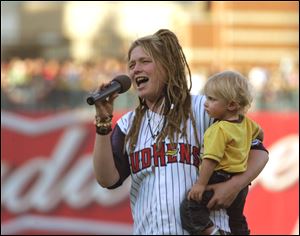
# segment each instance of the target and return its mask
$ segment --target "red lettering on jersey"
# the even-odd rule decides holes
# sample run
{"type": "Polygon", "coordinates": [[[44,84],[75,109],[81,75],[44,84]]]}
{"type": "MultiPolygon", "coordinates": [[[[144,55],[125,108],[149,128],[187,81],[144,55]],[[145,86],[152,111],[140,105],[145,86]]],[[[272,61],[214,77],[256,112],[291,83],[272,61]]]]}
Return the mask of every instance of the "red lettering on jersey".
{"type": "Polygon", "coordinates": [[[150,167],[151,163],[151,148],[146,148],[142,150],[141,153],[142,169],[144,169],[150,167]]]}
{"type": "Polygon", "coordinates": [[[190,145],[187,145],[183,143],[181,143],[180,146],[180,162],[182,163],[191,164],[190,149],[190,145]]]}
{"type": "Polygon", "coordinates": [[[163,143],[158,146],[157,144],[155,144],[153,146],[153,150],[154,164],[155,166],[159,166],[158,161],[158,157],[160,160],[160,166],[166,166],[165,157],[165,144],[163,143]]]}
{"type": "Polygon", "coordinates": [[[136,153],[131,153],[130,156],[132,171],[134,173],[136,173],[140,171],[139,164],[139,152],[134,152],[136,153]]]}
{"type": "Polygon", "coordinates": [[[194,146],[193,145],[192,151],[193,161],[193,165],[197,167],[199,166],[200,162],[200,149],[198,147],[194,146]]]}
{"type": "Polygon", "coordinates": [[[160,144],[154,144],[151,148],[149,147],[136,152],[129,154],[130,158],[132,173],[136,173],[151,166],[151,159],[153,157],[154,167],[162,166],[166,166],[168,164],[176,163],[178,162],[190,165],[193,165],[198,168],[200,163],[200,150],[198,147],[189,145],[183,143],[179,144],[167,144],[164,143],[160,144]],[[178,156],[178,151],[179,153],[179,159],[178,156]]]}
{"type": "Polygon", "coordinates": [[[166,152],[168,159],[168,163],[176,163],[177,161],[177,154],[178,150],[177,149],[177,145],[173,144],[174,145],[170,144],[167,144],[167,154],[166,152]]]}

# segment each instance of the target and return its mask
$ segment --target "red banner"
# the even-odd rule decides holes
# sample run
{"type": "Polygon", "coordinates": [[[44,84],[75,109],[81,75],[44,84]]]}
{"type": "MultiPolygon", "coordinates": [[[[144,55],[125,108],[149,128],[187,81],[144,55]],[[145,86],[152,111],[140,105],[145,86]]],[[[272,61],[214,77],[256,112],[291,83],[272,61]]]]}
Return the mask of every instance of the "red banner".
{"type": "MultiPolygon", "coordinates": [[[[53,114],[18,114],[1,111],[1,234],[132,234],[132,220],[129,203],[129,193],[130,179],[121,187],[115,190],[104,189],[96,183],[93,172],[92,155],[95,133],[91,118],[93,114],[87,111],[79,110],[53,114]]],[[[261,174],[252,185],[245,210],[252,234],[298,234],[299,202],[299,138],[298,113],[252,113],[251,117],[261,125],[265,133],[265,144],[270,152],[270,160],[261,174]]],[[[115,122],[122,113],[113,117],[115,122]]]]}
{"type": "Polygon", "coordinates": [[[264,143],[269,151],[269,161],[262,172],[252,185],[251,190],[248,196],[245,211],[251,230],[251,234],[264,234],[299,235],[299,113],[277,113],[259,112],[250,116],[261,125],[264,131],[265,137],[264,143]]]}

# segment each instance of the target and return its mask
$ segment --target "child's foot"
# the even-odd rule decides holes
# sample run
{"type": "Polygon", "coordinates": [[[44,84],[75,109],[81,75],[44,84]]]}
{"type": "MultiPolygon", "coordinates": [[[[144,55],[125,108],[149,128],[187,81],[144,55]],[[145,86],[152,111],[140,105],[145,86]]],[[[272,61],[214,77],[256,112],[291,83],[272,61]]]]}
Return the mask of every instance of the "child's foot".
{"type": "Polygon", "coordinates": [[[212,235],[221,235],[221,234],[218,227],[215,227],[211,233],[209,234],[212,235]]]}

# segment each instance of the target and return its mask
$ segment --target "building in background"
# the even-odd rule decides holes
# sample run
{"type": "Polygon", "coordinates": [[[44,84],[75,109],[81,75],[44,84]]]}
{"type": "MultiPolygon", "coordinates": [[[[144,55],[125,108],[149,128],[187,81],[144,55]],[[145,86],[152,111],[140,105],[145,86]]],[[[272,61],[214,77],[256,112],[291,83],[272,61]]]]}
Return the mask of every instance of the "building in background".
{"type": "MultiPolygon", "coordinates": [[[[199,93],[207,77],[216,72],[226,69],[238,70],[249,78],[256,92],[256,100],[253,107],[257,109],[299,109],[299,2],[295,1],[198,1],[162,1],[158,2],[104,1],[91,2],[75,1],[52,1],[43,2],[23,1],[15,2],[1,1],[1,61],[9,61],[13,58],[42,58],[46,60],[56,60],[62,63],[68,60],[73,61],[67,65],[71,75],[72,88],[76,82],[85,84],[76,85],[79,90],[91,91],[99,82],[93,78],[105,77],[110,79],[117,73],[126,73],[125,57],[130,44],[135,38],[154,33],[161,28],[168,28],[176,33],[183,47],[192,71],[193,93],[199,93]],[[74,79],[74,73],[78,78],[74,79]]],[[[7,79],[3,76],[3,84],[9,84],[15,79],[7,79]]],[[[7,88],[3,85],[3,91],[12,91],[16,86],[7,88]]],[[[1,67],[9,70],[4,74],[8,74],[12,64],[1,67]]],[[[61,69],[66,67],[60,63],[61,69]]]]}
{"type": "Polygon", "coordinates": [[[256,66],[264,67],[271,69],[279,66],[281,62],[282,58],[289,58],[297,66],[299,55],[298,51],[299,43],[299,3],[294,1],[277,1],[273,2],[259,1],[250,2],[248,1],[213,1],[208,5],[207,12],[207,16],[204,20],[196,19],[189,24],[189,28],[191,37],[187,46],[191,59],[192,63],[195,67],[204,66],[208,68],[212,65],[221,68],[233,67],[243,71],[256,66]]]}
{"type": "Polygon", "coordinates": [[[63,18],[63,8],[64,4],[57,2],[41,2],[19,1],[12,2],[6,1],[1,1],[1,59],[9,59],[13,57],[32,57],[59,58],[66,58],[69,54],[69,48],[70,40],[64,37],[62,24],[63,18]]]}
{"type": "Polygon", "coordinates": [[[15,56],[42,56],[48,58],[70,58],[85,60],[94,59],[101,56],[101,52],[105,51],[104,55],[118,56],[125,53],[129,42],[134,38],[155,32],[157,29],[167,27],[176,32],[181,40],[188,58],[193,68],[203,70],[233,67],[240,70],[248,70],[256,65],[272,69],[279,66],[284,58],[297,66],[299,62],[298,48],[299,44],[299,1],[258,1],[252,2],[246,1],[220,1],[154,2],[71,2],[39,2],[25,1],[15,2],[1,1],[1,54],[3,58],[9,58],[15,56]]]}

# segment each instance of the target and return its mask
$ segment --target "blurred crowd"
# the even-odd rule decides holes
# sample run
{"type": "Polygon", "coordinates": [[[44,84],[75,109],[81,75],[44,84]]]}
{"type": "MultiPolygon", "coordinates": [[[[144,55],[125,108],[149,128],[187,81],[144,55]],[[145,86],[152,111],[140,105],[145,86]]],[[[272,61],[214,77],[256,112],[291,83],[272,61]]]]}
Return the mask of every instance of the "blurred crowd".
{"type": "MultiPolygon", "coordinates": [[[[5,62],[1,62],[1,109],[12,110],[40,110],[38,111],[69,109],[87,106],[86,99],[89,94],[95,91],[101,82],[109,81],[117,75],[126,73],[126,70],[120,62],[114,59],[110,59],[105,61],[99,61],[83,63],[77,63],[72,60],[59,61],[54,59],[48,60],[41,58],[26,59],[14,58],[5,62]]],[[[127,109],[134,105],[135,101],[134,94],[130,90],[127,94],[117,101],[117,109],[127,109]]]]}
{"type": "MultiPolygon", "coordinates": [[[[126,65],[115,59],[107,59],[103,61],[96,61],[84,63],[80,63],[70,60],[59,61],[54,59],[48,60],[41,58],[14,58],[8,61],[1,61],[1,109],[10,110],[28,110],[39,111],[69,109],[83,107],[87,107],[86,99],[89,94],[94,91],[101,82],[110,80],[119,74],[126,74],[126,65]]],[[[249,79],[254,89],[254,102],[251,109],[256,111],[261,110],[298,111],[299,107],[299,72],[295,67],[290,68],[282,62],[282,66],[272,71],[258,67],[252,68],[248,71],[242,71],[249,79]]],[[[125,110],[133,108],[137,104],[137,99],[132,88],[129,91],[121,95],[116,102],[116,109],[125,110]]],[[[194,88],[192,93],[201,93],[201,88],[206,79],[210,75],[194,74],[193,79],[194,88]]]]}

